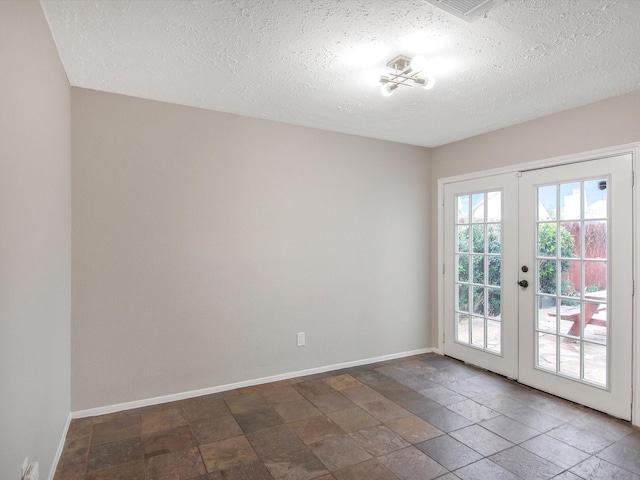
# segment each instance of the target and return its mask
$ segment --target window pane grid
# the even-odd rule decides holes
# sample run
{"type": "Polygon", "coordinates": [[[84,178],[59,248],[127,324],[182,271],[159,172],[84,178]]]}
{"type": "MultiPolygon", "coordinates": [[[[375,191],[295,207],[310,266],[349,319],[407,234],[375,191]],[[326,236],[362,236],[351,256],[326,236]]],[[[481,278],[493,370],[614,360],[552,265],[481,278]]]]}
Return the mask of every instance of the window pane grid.
{"type": "Polygon", "coordinates": [[[501,295],[502,273],[502,191],[497,191],[475,192],[456,196],[456,212],[455,227],[457,235],[454,250],[456,258],[457,271],[455,277],[456,289],[456,318],[455,341],[499,355],[502,350],[501,295]]]}
{"type": "Polygon", "coordinates": [[[602,387],[607,387],[607,342],[608,324],[607,320],[608,248],[607,179],[598,178],[537,187],[536,285],[537,311],[535,322],[536,342],[536,366],[541,369],[583,382],[602,387]]]}

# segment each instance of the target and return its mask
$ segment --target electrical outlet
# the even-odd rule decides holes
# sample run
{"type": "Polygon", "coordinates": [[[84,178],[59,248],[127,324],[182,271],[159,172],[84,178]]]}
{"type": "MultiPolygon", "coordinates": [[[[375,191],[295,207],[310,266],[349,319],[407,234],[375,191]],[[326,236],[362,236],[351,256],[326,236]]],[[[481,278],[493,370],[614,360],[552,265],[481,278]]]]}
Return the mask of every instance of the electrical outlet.
{"type": "Polygon", "coordinates": [[[298,347],[305,346],[305,332],[298,332],[297,335],[297,345],[298,347]]]}

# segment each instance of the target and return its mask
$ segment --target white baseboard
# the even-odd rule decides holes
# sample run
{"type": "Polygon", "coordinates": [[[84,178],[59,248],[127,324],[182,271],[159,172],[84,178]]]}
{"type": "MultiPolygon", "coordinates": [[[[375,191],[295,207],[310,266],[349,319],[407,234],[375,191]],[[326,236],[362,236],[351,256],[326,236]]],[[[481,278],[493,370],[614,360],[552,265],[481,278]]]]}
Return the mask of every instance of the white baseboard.
{"type": "Polygon", "coordinates": [[[50,472],[49,471],[48,480],[53,480],[59,461],[63,451],[66,438],[72,418],[72,414],[70,413],[67,418],[65,426],[64,426],[61,438],[59,442],[58,448],[54,457],[50,472]]]}
{"type": "Polygon", "coordinates": [[[434,352],[434,348],[426,348],[416,350],[387,355],[337,364],[330,365],[304,370],[249,380],[213,387],[145,399],[83,410],[76,411],[71,413],[71,418],[81,418],[107,414],[127,410],[206,395],[222,392],[245,387],[274,382],[309,375],[369,364],[416,355],[434,352]]]}

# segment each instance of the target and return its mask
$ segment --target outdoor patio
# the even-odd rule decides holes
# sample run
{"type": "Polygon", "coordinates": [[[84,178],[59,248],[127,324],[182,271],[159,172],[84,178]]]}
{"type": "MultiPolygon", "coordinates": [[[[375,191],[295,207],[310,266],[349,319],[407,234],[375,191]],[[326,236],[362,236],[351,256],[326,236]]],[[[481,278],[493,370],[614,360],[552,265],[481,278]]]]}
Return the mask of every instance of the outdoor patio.
{"type": "MultiPolygon", "coordinates": [[[[555,307],[539,309],[539,330],[544,331],[539,333],[538,367],[555,372],[558,349],[557,343],[559,343],[560,365],[561,374],[578,379],[580,378],[580,346],[584,345],[584,379],[592,383],[602,386],[606,386],[607,358],[606,354],[607,332],[606,327],[590,324],[585,327],[583,341],[572,337],[566,336],[574,322],[570,320],[560,319],[560,335],[556,335],[556,311],[555,307]]],[[[497,328],[489,328],[486,333],[487,349],[499,353],[501,329],[497,328]]],[[[472,343],[481,348],[480,340],[484,338],[484,329],[483,322],[474,322],[472,330],[472,338],[477,340],[472,343]]],[[[468,325],[466,320],[459,321],[458,340],[462,343],[468,343],[468,325]]],[[[607,321],[607,309],[602,309],[595,313],[592,318],[596,320],[607,321]]]]}

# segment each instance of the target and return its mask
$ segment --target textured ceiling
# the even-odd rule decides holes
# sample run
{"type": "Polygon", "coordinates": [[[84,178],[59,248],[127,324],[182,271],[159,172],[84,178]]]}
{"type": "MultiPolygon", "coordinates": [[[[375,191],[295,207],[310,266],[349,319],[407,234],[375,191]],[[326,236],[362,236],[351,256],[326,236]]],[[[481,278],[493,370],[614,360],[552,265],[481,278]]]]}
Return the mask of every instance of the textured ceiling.
{"type": "Polygon", "coordinates": [[[508,0],[474,23],[467,23],[421,0],[215,0],[197,1],[40,0],[72,86],[76,86],[429,147],[433,147],[592,102],[640,89],[640,0],[508,0]],[[422,54],[431,61],[438,82],[432,90],[400,88],[390,97],[383,97],[375,80],[389,59],[397,55],[422,54]]]}

